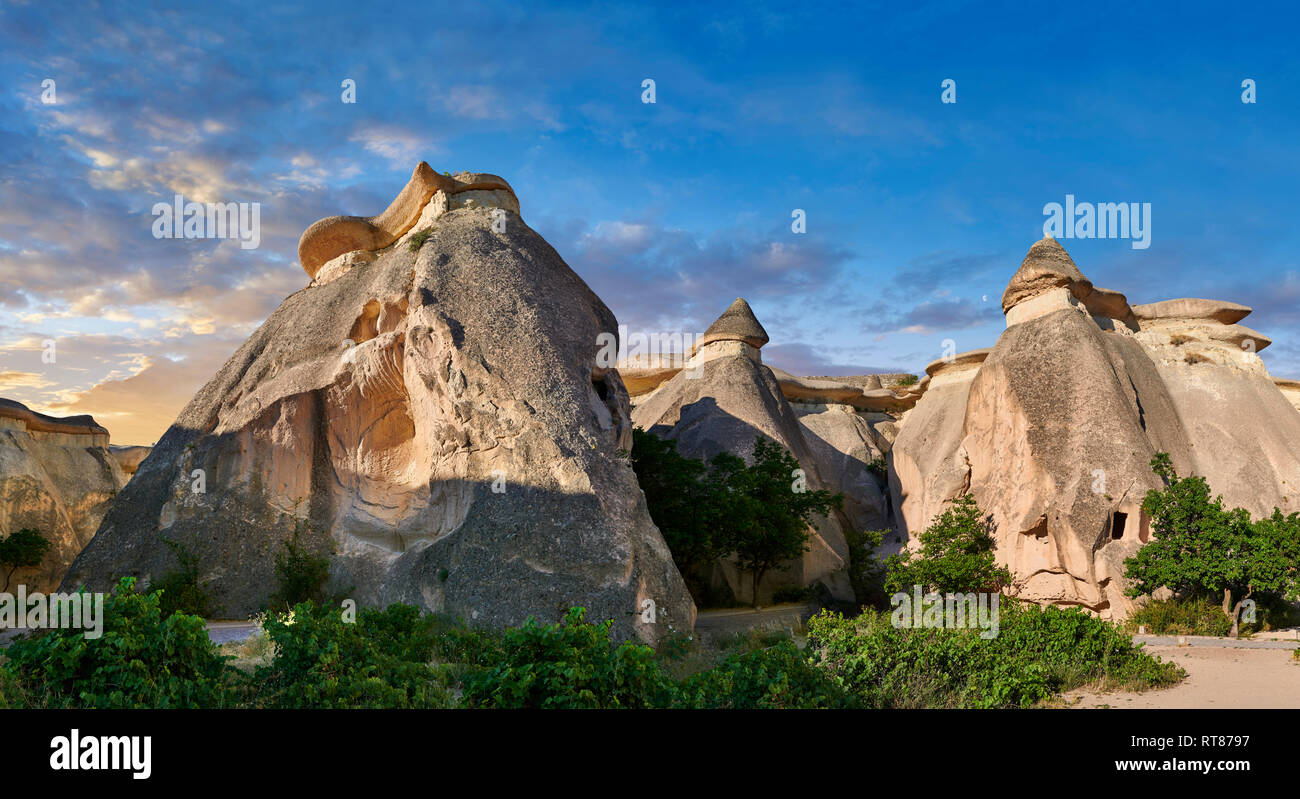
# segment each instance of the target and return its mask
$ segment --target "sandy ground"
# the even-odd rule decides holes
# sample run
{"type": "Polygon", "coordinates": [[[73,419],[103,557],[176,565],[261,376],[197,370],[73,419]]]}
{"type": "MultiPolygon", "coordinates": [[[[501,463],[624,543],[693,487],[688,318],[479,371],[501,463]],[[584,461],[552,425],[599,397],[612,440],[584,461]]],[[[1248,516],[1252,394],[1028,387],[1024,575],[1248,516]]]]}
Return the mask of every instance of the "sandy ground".
{"type": "Polygon", "coordinates": [[[1075,708],[1300,708],[1300,661],[1294,660],[1289,649],[1281,649],[1146,645],[1145,651],[1164,660],[1179,663],[1189,674],[1183,682],[1171,688],[1140,693],[1073,691],[1064,695],[1065,701],[1075,708]]]}

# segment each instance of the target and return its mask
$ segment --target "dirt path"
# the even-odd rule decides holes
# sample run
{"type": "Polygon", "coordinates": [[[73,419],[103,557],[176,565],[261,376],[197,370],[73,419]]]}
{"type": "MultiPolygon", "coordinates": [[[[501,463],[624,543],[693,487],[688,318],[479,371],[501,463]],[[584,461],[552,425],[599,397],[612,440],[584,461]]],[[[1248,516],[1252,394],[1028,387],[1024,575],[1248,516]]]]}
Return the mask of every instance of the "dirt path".
{"type": "Polygon", "coordinates": [[[1293,660],[1291,648],[1250,648],[1202,645],[1184,647],[1147,644],[1145,651],[1164,660],[1176,662],[1187,671],[1188,677],[1180,684],[1171,688],[1137,693],[1124,691],[1105,693],[1072,690],[1063,697],[1074,708],[1300,708],[1300,661],[1293,660]]]}

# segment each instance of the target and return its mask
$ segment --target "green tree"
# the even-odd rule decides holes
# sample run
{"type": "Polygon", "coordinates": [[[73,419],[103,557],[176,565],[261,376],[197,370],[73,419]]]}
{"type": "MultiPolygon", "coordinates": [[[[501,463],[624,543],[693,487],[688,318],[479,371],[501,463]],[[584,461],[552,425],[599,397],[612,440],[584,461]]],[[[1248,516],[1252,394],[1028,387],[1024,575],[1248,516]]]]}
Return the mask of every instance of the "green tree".
{"type": "Polygon", "coordinates": [[[5,569],[5,582],[0,591],[7,591],[13,574],[19,569],[39,566],[51,544],[40,532],[34,529],[23,528],[0,541],[0,568],[5,569]]]}
{"type": "Polygon", "coordinates": [[[644,431],[635,430],[632,461],[651,516],[664,535],[677,566],[696,597],[703,597],[711,567],[720,558],[735,553],[742,571],[749,573],[756,606],[762,576],[783,562],[801,555],[806,550],[809,522],[842,503],[842,497],[823,490],[807,491],[798,461],[777,443],[761,436],[756,439],[752,466],[736,455],[721,451],[707,463],[678,454],[674,441],[666,441],[644,431]]]}
{"type": "Polygon", "coordinates": [[[712,460],[713,475],[728,491],[726,536],[742,570],[750,574],[754,606],[758,605],[758,590],[764,575],[783,562],[801,556],[807,549],[809,524],[818,516],[824,516],[842,504],[842,496],[823,490],[807,490],[799,462],[779,444],[761,436],[755,440],[752,465],[745,467],[741,458],[722,452],[712,460]]]}
{"type": "Polygon", "coordinates": [[[638,428],[633,433],[632,465],[645,496],[651,518],[662,533],[679,570],[697,598],[702,598],[714,563],[730,551],[730,542],[726,539],[723,519],[729,499],[716,480],[711,478],[709,468],[703,461],[686,457],[677,452],[675,440],[661,438],[638,428]]]}
{"type": "Polygon", "coordinates": [[[887,562],[886,589],[888,593],[906,592],[914,585],[920,585],[925,592],[951,593],[977,591],[997,592],[1012,582],[1012,576],[1007,568],[997,565],[993,552],[996,544],[973,495],[967,494],[950,501],[951,505],[919,536],[921,547],[917,553],[907,550],[890,556],[887,562]]]}
{"type": "Polygon", "coordinates": [[[1276,507],[1271,515],[1254,523],[1243,508],[1225,509],[1221,497],[1212,497],[1206,480],[1198,476],[1179,478],[1167,453],[1157,453],[1150,463],[1153,471],[1167,482],[1165,490],[1149,490],[1141,506],[1152,522],[1153,538],[1125,563],[1130,596],[1149,594],[1163,586],[1177,593],[1222,594],[1222,610],[1230,621],[1232,638],[1239,635],[1240,616],[1246,600],[1296,597],[1300,548],[1300,514],[1283,515],[1276,507]]]}

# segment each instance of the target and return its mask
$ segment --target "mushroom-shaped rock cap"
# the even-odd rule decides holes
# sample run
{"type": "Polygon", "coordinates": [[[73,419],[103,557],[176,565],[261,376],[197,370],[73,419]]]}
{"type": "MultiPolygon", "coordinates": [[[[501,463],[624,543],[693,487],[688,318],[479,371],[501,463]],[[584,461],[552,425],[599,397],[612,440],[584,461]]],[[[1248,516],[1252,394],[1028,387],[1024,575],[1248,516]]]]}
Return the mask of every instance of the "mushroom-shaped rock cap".
{"type": "Polygon", "coordinates": [[[502,178],[492,174],[463,172],[453,176],[437,173],[423,160],[415,168],[409,181],[385,211],[374,217],[332,216],[319,220],[308,227],[301,237],[298,250],[300,265],[313,279],[324,264],[336,257],[357,250],[374,250],[389,246],[412,228],[419,219],[425,206],[438,190],[450,195],[468,191],[505,191],[514,196],[513,188],[502,178]]]}
{"type": "Polygon", "coordinates": [[[742,298],[737,298],[729,307],[704,333],[697,345],[701,346],[716,341],[737,340],[759,349],[769,341],[768,335],[753,313],[748,303],[742,298]]]}
{"type": "Polygon", "coordinates": [[[1183,319],[1190,320],[1199,319],[1210,320],[1231,326],[1253,312],[1250,307],[1231,302],[1196,298],[1179,298],[1153,303],[1131,306],[1136,319],[1147,321],[1170,319],[1183,319]]]}
{"type": "Polygon", "coordinates": [[[1054,238],[1046,237],[1032,245],[1018,270],[1009,283],[1002,298],[1002,306],[1004,313],[1019,304],[1054,288],[1067,287],[1079,299],[1085,298],[1092,290],[1092,284],[1079,270],[1063,247],[1054,238]]]}

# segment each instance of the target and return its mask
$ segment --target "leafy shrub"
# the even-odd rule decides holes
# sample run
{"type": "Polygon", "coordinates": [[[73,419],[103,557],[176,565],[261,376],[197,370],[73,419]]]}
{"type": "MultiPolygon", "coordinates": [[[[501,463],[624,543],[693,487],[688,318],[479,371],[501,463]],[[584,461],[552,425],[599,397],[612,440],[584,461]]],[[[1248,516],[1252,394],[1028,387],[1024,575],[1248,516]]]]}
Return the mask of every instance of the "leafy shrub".
{"type": "Polygon", "coordinates": [[[301,526],[295,528],[290,538],[286,539],[275,556],[274,573],[277,587],[269,599],[271,610],[286,610],[304,602],[324,603],[325,599],[325,585],[329,576],[329,560],[326,556],[313,554],[301,541],[301,526]]]}
{"type": "Polygon", "coordinates": [[[797,603],[810,601],[814,595],[814,590],[812,586],[783,586],[775,590],[773,596],[773,603],[797,603]]]}
{"type": "Polygon", "coordinates": [[[1012,583],[1012,576],[1007,568],[997,565],[993,553],[995,542],[973,496],[968,494],[951,500],[951,504],[932,525],[919,535],[921,547],[918,553],[907,550],[888,558],[885,584],[887,593],[908,592],[917,584],[926,592],[933,591],[941,593],[978,591],[995,592],[1012,583]]]}
{"type": "Polygon", "coordinates": [[[417,232],[413,234],[408,243],[409,252],[418,252],[431,236],[434,228],[430,227],[417,232]]]}
{"type": "Polygon", "coordinates": [[[714,668],[689,677],[680,685],[677,706],[697,708],[754,709],[764,708],[781,709],[845,708],[855,706],[855,698],[845,691],[791,642],[783,641],[770,648],[731,656],[714,668]]]}
{"type": "Polygon", "coordinates": [[[21,695],[27,706],[66,708],[181,708],[229,706],[237,701],[232,676],[208,635],[203,618],[181,613],[163,617],[160,592],[136,593],[134,578],[122,578],[115,591],[104,599],[102,637],[87,639],[82,629],[46,629],[21,637],[10,646],[3,668],[9,675],[11,694],[21,695]]]}
{"type": "Polygon", "coordinates": [[[199,567],[197,557],[189,550],[178,543],[168,539],[163,539],[178,559],[179,566],[177,570],[167,573],[150,584],[150,591],[161,591],[161,611],[164,617],[169,617],[176,612],[208,618],[212,611],[212,596],[199,584],[199,567]]]}
{"type": "Polygon", "coordinates": [[[572,608],[560,624],[541,626],[531,616],[522,627],[504,631],[499,649],[482,665],[465,673],[462,680],[464,703],[471,707],[516,708],[640,708],[669,706],[676,691],[672,680],[660,669],[654,649],[627,641],[615,647],[608,636],[612,621],[595,624],[586,622],[584,608],[572,608]]]}
{"type": "Polygon", "coordinates": [[[918,376],[913,374],[907,374],[898,379],[895,383],[896,386],[909,386],[917,384],[919,380],[918,376]]]}
{"type": "Polygon", "coordinates": [[[269,615],[262,625],[276,652],[270,665],[256,670],[259,706],[283,708],[436,708],[450,705],[445,673],[429,663],[434,649],[433,619],[406,605],[393,605],[384,610],[362,610],[353,624],[345,620],[341,609],[305,602],[297,604],[289,615],[269,615]]]}
{"type": "Polygon", "coordinates": [[[970,708],[1029,707],[1060,692],[1090,682],[1142,687],[1170,684],[1183,676],[1178,666],[1152,659],[1114,626],[1076,609],[1041,608],[1012,601],[1001,606],[998,636],[989,640],[981,638],[977,629],[898,628],[891,623],[890,614],[867,611],[852,620],[825,610],[809,621],[809,645],[819,666],[827,671],[834,683],[869,708],[959,707],[970,708]]]}

